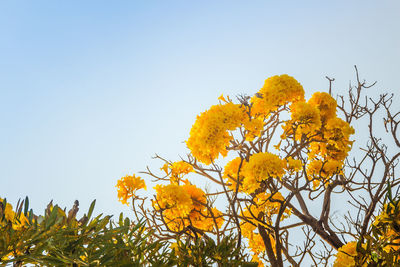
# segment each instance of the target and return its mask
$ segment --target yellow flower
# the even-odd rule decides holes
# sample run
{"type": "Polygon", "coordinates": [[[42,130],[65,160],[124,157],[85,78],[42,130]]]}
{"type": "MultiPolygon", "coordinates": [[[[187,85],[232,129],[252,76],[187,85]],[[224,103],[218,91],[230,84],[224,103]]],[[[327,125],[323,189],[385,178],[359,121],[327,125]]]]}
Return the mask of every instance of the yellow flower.
{"type": "Polygon", "coordinates": [[[216,228],[221,228],[224,222],[223,216],[221,212],[217,209],[212,207],[211,212],[207,209],[203,209],[203,211],[192,211],[189,217],[191,222],[193,226],[204,231],[211,231],[216,228]]]}
{"type": "Polygon", "coordinates": [[[26,226],[30,225],[29,222],[29,221],[26,217],[22,211],[19,217],[20,218],[15,218],[15,220],[12,226],[14,230],[21,230],[25,228],[26,226]]]}
{"type": "MultiPolygon", "coordinates": [[[[337,254],[336,255],[336,259],[333,265],[333,267],[355,267],[355,258],[358,254],[357,249],[357,241],[353,241],[344,245],[340,248],[339,249],[337,254]]],[[[362,266],[367,266],[367,263],[363,263],[362,266]]],[[[366,244],[361,245],[365,248],[366,248],[366,244]]]]}
{"type": "Polygon", "coordinates": [[[191,172],[193,172],[193,168],[190,164],[183,161],[179,161],[171,164],[169,163],[165,163],[163,167],[160,169],[164,170],[167,175],[170,175],[170,179],[172,183],[179,183],[179,182],[183,177],[191,172]]]}
{"type": "Polygon", "coordinates": [[[290,105],[291,113],[291,119],[285,124],[284,129],[287,135],[293,134],[294,129],[295,131],[295,139],[300,140],[303,134],[307,135],[315,133],[321,127],[321,123],[320,114],[319,110],[314,106],[304,102],[297,102],[290,105]]]}
{"type": "Polygon", "coordinates": [[[255,115],[268,115],[272,111],[276,110],[280,106],[290,102],[304,101],[304,90],[301,84],[291,76],[284,74],[284,75],[269,77],[271,78],[266,79],[264,85],[256,95],[251,98],[252,108],[252,113],[255,115]]]}
{"type": "MultiPolygon", "coordinates": [[[[10,221],[11,222],[13,221],[15,216],[15,211],[14,213],[13,208],[11,204],[9,203],[7,203],[5,209],[4,208],[4,213],[6,221],[10,221]]],[[[3,203],[4,200],[1,197],[0,199],[0,203],[3,203]]]]}
{"type": "Polygon", "coordinates": [[[351,150],[353,142],[349,140],[351,135],[355,133],[354,128],[350,126],[347,122],[339,118],[336,117],[331,119],[327,122],[325,131],[324,132],[325,138],[328,139],[326,148],[329,156],[334,159],[340,160],[344,160],[347,156],[348,152],[351,150]]]}
{"type": "Polygon", "coordinates": [[[388,244],[382,249],[388,253],[391,251],[398,251],[400,247],[400,238],[399,233],[394,230],[390,228],[385,231],[383,237],[382,235],[381,239],[385,239],[388,244]]]}
{"type": "Polygon", "coordinates": [[[320,156],[326,159],[331,159],[341,161],[343,161],[347,156],[352,147],[353,141],[350,140],[350,135],[354,134],[354,129],[346,122],[339,118],[335,117],[328,120],[321,130],[323,135],[318,136],[319,140],[311,143],[310,146],[309,158],[314,158],[320,156]]]}
{"type": "Polygon", "coordinates": [[[297,172],[302,170],[302,167],[303,165],[301,160],[297,160],[292,158],[293,157],[289,157],[285,160],[287,160],[287,164],[286,169],[291,172],[297,172]]]}
{"type": "MultiPolygon", "coordinates": [[[[28,219],[22,211],[20,214],[15,213],[11,204],[7,203],[5,208],[3,212],[4,212],[4,214],[5,220],[12,223],[12,228],[17,231],[22,230],[28,226],[30,225],[30,224],[28,219]]],[[[1,205],[3,204],[3,200],[1,197],[0,200],[1,205]]],[[[29,211],[28,214],[29,216],[29,211]]]]}
{"type": "Polygon", "coordinates": [[[228,152],[225,147],[229,146],[229,142],[232,138],[228,131],[233,131],[245,120],[246,115],[243,109],[238,105],[230,102],[222,105],[214,105],[208,110],[202,113],[197,117],[196,121],[192,127],[190,132],[190,136],[186,143],[192,154],[197,160],[208,165],[214,160],[220,156],[218,155],[226,156],[228,152]]]}
{"type": "Polygon", "coordinates": [[[253,118],[255,119],[245,121],[244,123],[244,127],[247,132],[245,135],[246,140],[251,141],[253,141],[255,138],[256,137],[260,136],[262,132],[264,124],[264,121],[260,118],[253,118]]]}
{"type": "Polygon", "coordinates": [[[308,104],[312,105],[318,108],[320,111],[321,121],[325,121],[331,118],[336,117],[336,111],[337,103],[335,99],[329,94],[325,92],[315,92],[310,99],[309,98],[308,104]]]}
{"type": "MultiPolygon", "coordinates": [[[[218,96],[218,100],[222,101],[226,103],[228,103],[228,102],[223,95],[222,93],[219,98],[218,96]]],[[[229,97],[228,98],[229,100],[229,97]]]]}
{"type": "Polygon", "coordinates": [[[135,196],[137,190],[142,189],[146,189],[146,186],[144,180],[134,174],[131,176],[127,175],[119,180],[118,181],[116,186],[118,191],[118,195],[119,201],[123,204],[127,204],[128,206],[128,199],[135,196]]]}
{"type": "Polygon", "coordinates": [[[274,178],[283,176],[285,172],[284,169],[284,161],[280,159],[277,155],[267,152],[263,153],[258,153],[251,156],[248,163],[243,167],[242,173],[244,177],[243,182],[243,188],[246,193],[252,193],[259,187],[259,183],[266,179],[274,177],[274,178]]]}
{"type": "Polygon", "coordinates": [[[172,184],[164,186],[162,185],[156,185],[155,189],[157,193],[156,199],[153,203],[154,208],[162,212],[164,220],[171,231],[182,231],[186,226],[191,225],[196,228],[206,231],[211,231],[216,227],[220,228],[224,221],[222,213],[215,208],[210,210],[206,208],[207,201],[205,192],[201,189],[191,184],[186,180],[184,185],[172,184]]]}
{"type": "Polygon", "coordinates": [[[193,208],[199,210],[203,208],[207,201],[205,193],[203,190],[194,185],[193,185],[186,181],[184,185],[182,187],[190,196],[193,202],[193,208]]]}
{"type": "Polygon", "coordinates": [[[156,196],[156,200],[153,204],[157,210],[165,210],[163,209],[169,210],[169,213],[173,214],[178,217],[185,217],[190,213],[193,208],[193,202],[189,193],[185,189],[184,187],[176,184],[170,184],[165,186],[163,185],[156,185],[154,189],[155,189],[157,194],[156,196]]]}

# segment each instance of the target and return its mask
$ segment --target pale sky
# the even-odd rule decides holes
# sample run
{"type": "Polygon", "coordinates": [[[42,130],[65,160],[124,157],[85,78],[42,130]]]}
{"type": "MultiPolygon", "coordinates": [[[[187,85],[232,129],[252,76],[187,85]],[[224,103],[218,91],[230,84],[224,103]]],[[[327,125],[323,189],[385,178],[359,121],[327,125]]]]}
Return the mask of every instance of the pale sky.
{"type": "Polygon", "coordinates": [[[327,90],[326,75],[336,78],[335,90],[345,92],[350,80],[354,78],[353,65],[357,65],[362,76],[371,81],[378,81],[375,92],[399,92],[400,32],[400,1],[342,1],[0,1],[0,196],[15,204],[19,198],[29,197],[33,210],[40,214],[51,199],[62,207],[71,207],[75,198],[81,202],[81,211],[86,211],[92,199],[97,199],[97,210],[109,214],[117,214],[121,211],[128,212],[117,200],[115,183],[123,175],[145,170],[147,165],[156,170],[161,166],[150,158],[156,153],[175,161],[187,152],[184,142],[197,115],[216,102],[219,95],[252,94],[259,90],[266,78],[273,75],[286,73],[295,77],[305,87],[307,98],[312,92],[327,90]]]}

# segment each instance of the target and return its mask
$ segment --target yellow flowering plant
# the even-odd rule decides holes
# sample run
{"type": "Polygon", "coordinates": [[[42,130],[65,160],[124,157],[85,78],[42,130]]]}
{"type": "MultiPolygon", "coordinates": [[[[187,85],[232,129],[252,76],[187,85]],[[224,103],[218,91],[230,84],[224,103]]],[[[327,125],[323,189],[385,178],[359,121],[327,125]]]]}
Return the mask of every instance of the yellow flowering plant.
{"type": "MultiPolygon", "coordinates": [[[[307,101],[302,84],[287,74],[268,77],[262,88],[251,96],[239,96],[236,102],[229,97],[221,95],[217,104],[198,115],[190,131],[186,144],[189,151],[188,156],[175,163],[156,155],[163,163],[161,176],[148,169],[145,173],[151,177],[156,183],[150,205],[146,203],[146,198],[135,197],[141,201],[132,204],[137,219],[144,218],[148,229],[153,229],[155,238],[168,239],[176,250],[177,243],[173,240],[180,238],[191,244],[212,238],[218,244],[228,236],[236,235],[237,244],[248,250],[242,250],[258,265],[283,266],[287,264],[299,267],[306,259],[317,265],[326,265],[336,261],[335,266],[361,266],[374,258],[365,251],[372,251],[367,237],[372,233],[371,222],[388,188],[387,183],[394,187],[400,183],[395,178],[396,164],[400,153],[387,154],[387,147],[373,132],[374,119],[382,108],[385,112],[384,122],[387,132],[396,147],[400,148],[397,130],[400,115],[392,111],[390,104],[391,98],[386,95],[362,103],[364,89],[369,88],[365,81],[361,81],[356,70],[357,84],[349,88],[349,97],[332,95],[332,78],[329,92],[314,92],[307,101]],[[366,121],[369,140],[360,144],[361,160],[349,158],[355,140],[353,123],[366,121]],[[346,196],[351,204],[342,210],[345,223],[332,221],[332,202],[337,195],[346,196]],[[206,190],[200,189],[205,183],[209,185],[206,190]],[[379,177],[379,173],[383,168],[385,173],[379,177]],[[350,211],[359,216],[353,218],[350,211]]],[[[119,189],[118,196],[123,204],[132,194],[119,189]]],[[[387,249],[397,248],[397,241],[389,238],[387,249]]],[[[380,236],[391,236],[396,229],[392,227],[380,236]]]]}

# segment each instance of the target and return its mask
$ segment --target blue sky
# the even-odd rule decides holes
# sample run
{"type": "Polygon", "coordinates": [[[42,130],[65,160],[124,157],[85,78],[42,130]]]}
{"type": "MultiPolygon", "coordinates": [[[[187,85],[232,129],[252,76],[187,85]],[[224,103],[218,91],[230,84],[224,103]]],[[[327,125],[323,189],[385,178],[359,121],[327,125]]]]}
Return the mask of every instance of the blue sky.
{"type": "Polygon", "coordinates": [[[97,199],[97,209],[114,215],[127,210],[117,201],[115,188],[116,180],[123,175],[144,170],[147,165],[155,170],[160,164],[150,159],[156,153],[173,160],[186,153],[184,142],[197,115],[216,102],[219,95],[253,94],[261,87],[266,77],[287,72],[300,81],[310,96],[312,92],[328,89],[325,75],[336,78],[335,89],[343,93],[354,76],[353,65],[357,64],[363,77],[379,81],[373,92],[399,92],[400,32],[400,1],[392,1],[60,1],[1,1],[0,6],[0,194],[14,204],[21,197],[29,196],[34,210],[41,211],[51,198],[62,206],[72,206],[74,199],[80,200],[82,211],[87,209],[92,199],[97,199]]]}

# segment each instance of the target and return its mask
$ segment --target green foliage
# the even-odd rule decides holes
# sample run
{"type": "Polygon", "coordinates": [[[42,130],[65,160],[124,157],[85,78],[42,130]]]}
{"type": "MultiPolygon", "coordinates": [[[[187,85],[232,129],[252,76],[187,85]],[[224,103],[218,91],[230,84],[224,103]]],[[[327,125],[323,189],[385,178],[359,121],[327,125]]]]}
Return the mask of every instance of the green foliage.
{"type": "Polygon", "coordinates": [[[219,266],[257,266],[257,263],[247,263],[246,258],[241,252],[241,248],[236,246],[236,239],[230,236],[227,236],[222,239],[218,246],[211,238],[199,239],[195,239],[192,243],[188,240],[184,241],[178,240],[172,246],[177,259],[176,266],[209,266],[216,264],[219,266]]]}
{"type": "Polygon", "coordinates": [[[370,258],[369,262],[374,263],[378,266],[400,266],[400,239],[399,235],[400,231],[400,195],[398,192],[393,196],[391,185],[388,182],[387,188],[387,192],[382,210],[379,216],[377,216],[375,222],[371,226],[371,236],[365,237],[365,248],[357,248],[361,255],[361,260],[370,258]]]}
{"type": "Polygon", "coordinates": [[[6,266],[10,264],[17,266],[28,264],[39,266],[209,266],[213,264],[220,266],[244,266],[245,259],[240,250],[234,237],[226,237],[218,247],[212,239],[199,239],[195,242],[177,240],[176,245],[172,250],[170,243],[160,240],[154,240],[153,231],[145,228],[143,223],[133,223],[121,213],[117,222],[112,221],[110,216],[99,215],[91,219],[96,201],[93,201],[87,213],[78,221],[75,216],[78,209],[78,202],[76,201],[74,207],[67,213],[57,205],[53,206],[50,202],[42,217],[34,215],[32,210],[29,211],[29,201],[27,197],[15,210],[15,217],[14,221],[7,220],[5,214],[6,200],[0,203],[0,266],[6,266]],[[22,219],[27,217],[27,223],[21,224],[22,219]]]}

